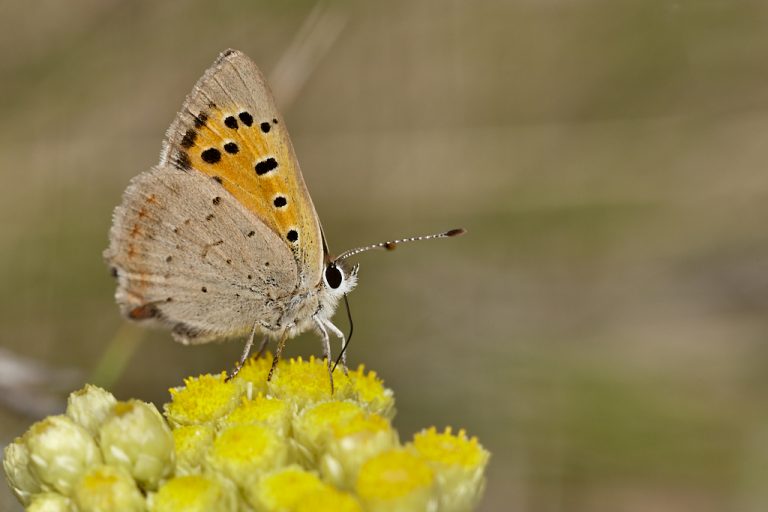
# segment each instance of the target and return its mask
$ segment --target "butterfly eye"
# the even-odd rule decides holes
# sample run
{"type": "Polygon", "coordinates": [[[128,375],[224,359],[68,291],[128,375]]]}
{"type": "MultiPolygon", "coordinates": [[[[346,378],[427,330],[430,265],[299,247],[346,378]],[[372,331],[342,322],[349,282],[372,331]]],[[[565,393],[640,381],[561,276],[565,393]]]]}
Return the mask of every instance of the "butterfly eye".
{"type": "Polygon", "coordinates": [[[325,274],[325,278],[326,282],[330,288],[335,289],[339,288],[343,281],[343,275],[341,271],[335,264],[332,263],[326,267],[325,274]]]}

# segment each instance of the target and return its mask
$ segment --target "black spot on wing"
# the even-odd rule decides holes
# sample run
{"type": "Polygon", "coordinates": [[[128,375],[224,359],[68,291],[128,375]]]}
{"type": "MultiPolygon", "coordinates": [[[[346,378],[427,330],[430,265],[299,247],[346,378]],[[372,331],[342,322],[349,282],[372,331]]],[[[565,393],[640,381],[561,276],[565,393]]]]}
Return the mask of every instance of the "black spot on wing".
{"type": "Polygon", "coordinates": [[[260,128],[263,133],[267,133],[270,131],[271,127],[269,123],[270,122],[263,122],[260,124],[260,128]]]}
{"type": "Polygon", "coordinates": [[[237,144],[233,142],[229,142],[223,145],[225,151],[230,154],[236,154],[239,152],[239,148],[237,144]]]}
{"type": "Polygon", "coordinates": [[[224,123],[228,128],[233,129],[238,129],[238,123],[235,117],[231,116],[229,116],[224,119],[224,123]]]}
{"type": "Polygon", "coordinates": [[[298,240],[298,236],[299,236],[297,231],[292,229],[293,230],[289,230],[286,236],[287,239],[291,242],[295,242],[298,240]]]}
{"type": "Polygon", "coordinates": [[[280,207],[284,207],[287,203],[286,197],[282,196],[277,196],[274,200],[273,202],[274,206],[280,208],[280,207]]]}
{"type": "Polygon", "coordinates": [[[265,174],[277,168],[278,164],[276,160],[272,157],[270,157],[256,163],[255,168],[256,174],[260,176],[265,174]]]}
{"type": "Polygon", "coordinates": [[[201,157],[206,163],[213,164],[218,163],[221,159],[221,153],[218,149],[214,148],[210,148],[205,150],[201,153],[201,157]]]}
{"type": "Polygon", "coordinates": [[[253,118],[251,114],[245,111],[238,114],[238,117],[242,123],[249,127],[253,124],[253,118]]]}

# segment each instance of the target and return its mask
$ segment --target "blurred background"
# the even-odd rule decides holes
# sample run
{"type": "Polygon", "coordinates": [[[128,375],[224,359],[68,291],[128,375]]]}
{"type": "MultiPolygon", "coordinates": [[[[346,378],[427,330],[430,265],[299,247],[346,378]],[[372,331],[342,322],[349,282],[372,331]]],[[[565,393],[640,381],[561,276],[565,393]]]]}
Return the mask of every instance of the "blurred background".
{"type": "MultiPolygon", "coordinates": [[[[163,135],[192,85],[223,49],[234,46],[250,55],[269,76],[331,246],[336,252],[362,243],[465,226],[466,237],[361,256],[360,284],[350,298],[356,326],[348,360],[377,370],[397,395],[397,426],[405,438],[426,425],[464,427],[492,452],[483,511],[762,511],[768,509],[768,233],[763,224],[768,208],[768,3],[755,0],[397,0],[386,2],[343,2],[40,0],[34,6],[14,0],[0,4],[0,354],[0,441],[4,445],[43,415],[61,411],[66,394],[88,381],[105,384],[121,399],[135,397],[162,403],[185,375],[221,371],[238,359],[241,343],[183,348],[165,332],[147,332],[124,323],[113,300],[114,284],[101,258],[113,210],[130,178],[156,164],[163,135]]],[[[290,354],[320,354],[320,341],[311,333],[289,343],[290,354]]],[[[0,510],[19,510],[5,486],[0,486],[0,510]]]]}

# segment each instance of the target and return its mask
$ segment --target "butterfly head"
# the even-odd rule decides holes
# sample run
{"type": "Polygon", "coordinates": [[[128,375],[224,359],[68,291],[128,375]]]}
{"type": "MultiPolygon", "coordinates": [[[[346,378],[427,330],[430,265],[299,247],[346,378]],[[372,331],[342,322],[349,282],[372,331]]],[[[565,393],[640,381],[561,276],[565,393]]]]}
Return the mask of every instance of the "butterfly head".
{"type": "Polygon", "coordinates": [[[323,274],[323,285],[325,290],[331,295],[340,297],[344,294],[349,293],[357,285],[357,274],[359,269],[359,265],[349,266],[346,262],[331,260],[326,265],[323,274]]]}

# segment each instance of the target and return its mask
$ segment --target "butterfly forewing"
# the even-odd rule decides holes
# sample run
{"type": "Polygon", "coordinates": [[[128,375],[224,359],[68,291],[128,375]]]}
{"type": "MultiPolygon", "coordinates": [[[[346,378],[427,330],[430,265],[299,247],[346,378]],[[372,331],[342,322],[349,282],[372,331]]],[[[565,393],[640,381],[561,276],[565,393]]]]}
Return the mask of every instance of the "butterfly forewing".
{"type": "Polygon", "coordinates": [[[300,286],[314,286],[320,281],[323,262],[322,236],[317,216],[302,177],[287,131],[267,85],[256,65],[246,56],[234,49],[223,53],[195,86],[168,132],[161,160],[184,170],[198,170],[219,184],[241,204],[274,232],[292,252],[299,270],[300,286]]]}

